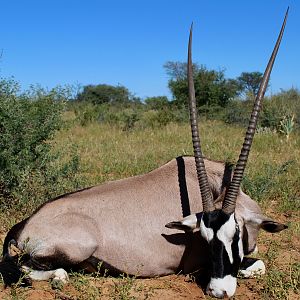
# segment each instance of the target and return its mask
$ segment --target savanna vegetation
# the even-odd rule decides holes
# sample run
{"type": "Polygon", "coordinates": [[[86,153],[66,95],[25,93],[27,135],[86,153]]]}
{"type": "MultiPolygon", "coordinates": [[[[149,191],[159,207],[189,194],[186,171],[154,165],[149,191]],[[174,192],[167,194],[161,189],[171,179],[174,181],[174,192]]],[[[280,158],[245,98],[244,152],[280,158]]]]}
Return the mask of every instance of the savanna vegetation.
{"type": "MultiPolygon", "coordinates": [[[[59,87],[49,90],[34,86],[28,91],[22,91],[14,79],[1,79],[0,84],[0,227],[1,239],[14,223],[29,215],[41,203],[60,194],[88,186],[147,172],[180,155],[193,155],[188,121],[185,64],[176,62],[168,62],[165,66],[169,79],[169,86],[173,99],[162,96],[140,99],[123,86],[112,86],[104,84],[85,86],[75,93],[68,87],[59,87]]],[[[299,216],[300,200],[300,91],[292,88],[265,98],[256,135],[242,187],[251,197],[259,202],[266,214],[289,225],[289,229],[277,235],[261,234],[259,243],[260,255],[267,265],[267,274],[261,278],[247,280],[239,279],[239,285],[235,299],[299,299],[300,270],[299,239],[300,229],[299,216]]],[[[194,65],[196,93],[198,104],[203,151],[208,158],[235,162],[239,153],[252,105],[262,74],[258,72],[244,72],[236,79],[226,79],[224,71],[209,70],[203,66],[194,65]]],[[[188,281],[180,277],[146,280],[137,279],[126,275],[113,279],[97,274],[93,277],[74,273],[69,284],[64,287],[46,283],[35,284],[33,289],[15,287],[0,291],[0,298],[13,299],[33,299],[36,291],[43,294],[43,299],[183,299],[187,293],[191,299],[207,298],[196,285],[197,277],[191,276],[188,281]]]]}

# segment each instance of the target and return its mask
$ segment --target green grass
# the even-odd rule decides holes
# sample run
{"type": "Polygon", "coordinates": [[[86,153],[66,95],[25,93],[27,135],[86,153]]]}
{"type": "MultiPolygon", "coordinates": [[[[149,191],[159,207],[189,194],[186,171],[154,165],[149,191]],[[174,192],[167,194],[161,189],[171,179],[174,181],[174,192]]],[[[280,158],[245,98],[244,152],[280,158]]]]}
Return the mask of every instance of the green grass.
{"type": "MultiPolygon", "coordinates": [[[[144,173],[149,171],[180,155],[193,155],[189,125],[170,124],[164,128],[136,130],[125,132],[116,127],[112,127],[108,125],[91,124],[86,127],[76,126],[58,134],[56,140],[56,147],[67,154],[72,145],[78,145],[79,156],[81,160],[81,176],[85,185],[91,185],[144,173]]],[[[275,201],[279,211],[291,210],[299,208],[300,162],[300,136],[298,131],[291,134],[288,141],[282,135],[273,133],[256,135],[254,141],[246,170],[246,174],[244,182],[244,189],[256,200],[268,206],[270,201],[275,201]]],[[[205,156],[212,159],[236,162],[243,140],[245,129],[228,125],[217,121],[207,121],[200,125],[200,131],[203,150],[205,156]]]]}

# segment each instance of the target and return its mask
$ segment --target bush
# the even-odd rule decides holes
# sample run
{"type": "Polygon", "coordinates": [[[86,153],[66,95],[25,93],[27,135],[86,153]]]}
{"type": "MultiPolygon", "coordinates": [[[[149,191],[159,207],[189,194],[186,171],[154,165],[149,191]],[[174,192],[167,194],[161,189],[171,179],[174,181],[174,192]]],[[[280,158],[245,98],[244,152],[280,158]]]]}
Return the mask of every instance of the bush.
{"type": "Polygon", "coordinates": [[[239,100],[232,100],[225,109],[224,112],[224,120],[226,123],[233,124],[238,124],[243,126],[247,126],[248,124],[251,111],[253,104],[249,101],[243,101],[243,102],[239,100]]]}
{"type": "Polygon", "coordinates": [[[278,122],[276,125],[276,127],[280,126],[280,122],[286,118],[290,117],[294,115],[294,120],[295,124],[299,129],[300,123],[300,92],[296,89],[292,88],[288,90],[284,90],[268,99],[265,109],[263,111],[267,110],[271,110],[275,117],[278,122]]]}
{"type": "Polygon", "coordinates": [[[138,126],[141,128],[156,128],[163,127],[170,123],[178,123],[187,122],[188,120],[188,112],[185,110],[181,109],[168,109],[164,108],[166,109],[154,110],[149,110],[144,112],[141,117],[139,123],[138,121],[138,126]]]}
{"type": "Polygon", "coordinates": [[[75,112],[76,118],[80,125],[85,126],[93,122],[96,122],[110,124],[118,127],[125,131],[132,130],[133,128],[160,127],[164,126],[171,122],[179,122],[188,121],[188,110],[176,108],[169,105],[165,107],[161,107],[155,106],[155,109],[151,109],[153,103],[151,100],[151,104],[133,103],[125,105],[113,105],[109,104],[93,105],[89,103],[73,103],[71,107],[75,112]]]}
{"type": "Polygon", "coordinates": [[[72,108],[74,111],[77,121],[79,122],[81,126],[85,126],[100,119],[102,112],[102,110],[105,110],[104,106],[96,105],[89,103],[80,103],[76,102],[78,103],[72,103],[72,108]]]}
{"type": "Polygon", "coordinates": [[[158,110],[162,109],[167,108],[170,106],[170,102],[169,102],[167,97],[165,96],[158,96],[156,97],[149,97],[145,99],[145,103],[148,109],[149,108],[151,110],[158,110]]]}
{"type": "Polygon", "coordinates": [[[78,159],[75,155],[67,162],[59,167],[55,166],[55,162],[59,155],[58,153],[53,153],[50,141],[53,139],[55,132],[61,128],[63,124],[61,116],[65,105],[65,95],[59,90],[54,89],[50,91],[46,91],[40,88],[34,88],[20,96],[18,84],[13,80],[2,79],[0,82],[0,188],[1,208],[16,205],[23,204],[30,199],[36,201],[43,197],[49,198],[55,194],[53,183],[64,178],[77,170],[78,163],[78,159]]]}
{"type": "MultiPolygon", "coordinates": [[[[286,91],[282,91],[274,96],[264,99],[262,105],[262,110],[260,114],[259,121],[259,126],[273,129],[278,130],[282,129],[282,122],[287,119],[291,118],[293,116],[293,120],[295,124],[293,128],[299,127],[300,123],[300,94],[298,90],[292,88],[292,89],[286,91]]],[[[252,109],[253,105],[253,101],[248,101],[232,100],[225,109],[224,114],[223,120],[228,123],[234,124],[234,123],[242,125],[247,126],[252,109]]]]}
{"type": "Polygon", "coordinates": [[[102,104],[106,103],[115,104],[124,104],[133,102],[139,102],[140,99],[131,94],[127,88],[123,86],[119,85],[115,86],[104,84],[100,84],[96,85],[90,85],[84,86],[82,91],[78,93],[76,99],[80,102],[88,102],[94,104],[102,104]]]}
{"type": "Polygon", "coordinates": [[[127,109],[123,111],[122,111],[117,115],[118,117],[119,124],[120,124],[123,131],[128,131],[134,128],[139,119],[139,115],[137,111],[132,109],[127,109]]]}
{"type": "Polygon", "coordinates": [[[223,120],[225,112],[225,111],[224,107],[223,107],[216,105],[207,106],[209,105],[202,105],[204,106],[200,106],[198,110],[201,120],[204,116],[205,119],[216,120],[223,120]]]}
{"type": "MultiPolygon", "coordinates": [[[[92,122],[106,123],[117,126],[126,131],[137,127],[144,128],[149,127],[151,128],[164,126],[171,122],[188,122],[188,110],[185,105],[178,106],[175,101],[169,103],[166,97],[154,97],[145,99],[145,104],[138,102],[112,104],[106,103],[99,105],[95,105],[85,102],[74,102],[71,107],[75,112],[77,119],[82,126],[84,126],[92,122]]],[[[282,124],[293,117],[293,124],[290,131],[299,127],[300,121],[300,94],[298,90],[290,89],[263,100],[262,107],[258,123],[258,127],[263,128],[268,128],[272,131],[282,131],[282,124]]],[[[253,106],[253,100],[242,101],[239,99],[232,99],[225,108],[219,105],[203,105],[198,108],[200,119],[204,119],[222,120],[230,124],[237,124],[245,127],[249,124],[249,119],[253,106]]]]}

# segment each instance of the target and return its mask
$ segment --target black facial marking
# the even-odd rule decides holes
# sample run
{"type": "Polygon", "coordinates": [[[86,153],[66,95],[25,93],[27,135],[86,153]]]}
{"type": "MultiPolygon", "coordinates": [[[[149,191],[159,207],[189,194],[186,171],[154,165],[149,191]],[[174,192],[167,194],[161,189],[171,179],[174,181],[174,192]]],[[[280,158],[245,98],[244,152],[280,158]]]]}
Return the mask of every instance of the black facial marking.
{"type": "Polygon", "coordinates": [[[233,259],[233,263],[231,265],[231,272],[230,274],[235,277],[237,277],[238,271],[241,263],[241,259],[239,251],[239,238],[240,240],[239,234],[240,232],[238,226],[231,245],[233,259]]]}
{"type": "Polygon", "coordinates": [[[233,263],[231,263],[227,252],[225,246],[222,241],[218,240],[217,234],[218,230],[228,221],[231,215],[226,213],[221,210],[217,210],[210,212],[204,212],[202,218],[202,219],[206,227],[212,229],[214,233],[213,239],[209,242],[210,252],[211,267],[212,275],[211,273],[212,278],[223,278],[227,275],[231,275],[236,278],[238,272],[241,261],[241,258],[239,254],[239,245],[238,245],[240,237],[239,236],[240,231],[238,226],[236,222],[236,228],[231,245],[232,255],[233,259],[233,263]]]}
{"type": "Polygon", "coordinates": [[[211,212],[203,212],[202,219],[206,227],[209,228],[213,229],[214,233],[215,234],[221,227],[223,225],[229,220],[230,216],[230,214],[227,214],[225,213],[221,210],[215,210],[211,212]]]}
{"type": "Polygon", "coordinates": [[[251,253],[254,249],[249,250],[249,239],[248,241],[249,236],[248,231],[246,226],[244,224],[243,229],[243,236],[242,240],[243,244],[243,250],[245,255],[247,255],[251,253]]]}

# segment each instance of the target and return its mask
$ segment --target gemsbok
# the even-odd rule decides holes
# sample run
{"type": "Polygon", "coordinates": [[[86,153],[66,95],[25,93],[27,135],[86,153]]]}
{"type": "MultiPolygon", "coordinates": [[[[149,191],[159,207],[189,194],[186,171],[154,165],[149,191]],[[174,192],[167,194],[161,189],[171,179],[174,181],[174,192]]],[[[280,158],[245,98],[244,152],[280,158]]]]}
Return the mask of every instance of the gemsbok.
{"type": "Polygon", "coordinates": [[[33,280],[52,280],[68,281],[67,269],[81,269],[91,272],[97,271],[98,265],[112,274],[124,273],[144,277],[161,276],[179,272],[186,274],[204,268],[209,270],[207,293],[218,298],[231,297],[235,293],[239,271],[246,277],[265,273],[265,266],[261,260],[243,257],[257,250],[256,244],[258,233],[261,228],[272,233],[281,231],[287,227],[264,216],[258,204],[241,190],[240,186],[254,135],[262,100],[264,96],[274,62],[283,34],[288,13],[287,11],[275,46],[264,74],[254,105],[240,155],[234,170],[226,163],[205,159],[202,153],[199,139],[191,54],[192,32],[191,27],[188,50],[188,78],[190,117],[194,150],[194,157],[179,157],[146,174],[103,184],[60,196],[43,204],[31,216],[12,227],[6,236],[3,247],[3,257],[0,267],[0,272],[6,285],[16,283],[23,274],[33,280]]]}

